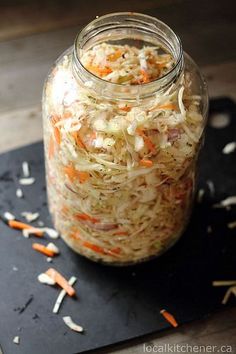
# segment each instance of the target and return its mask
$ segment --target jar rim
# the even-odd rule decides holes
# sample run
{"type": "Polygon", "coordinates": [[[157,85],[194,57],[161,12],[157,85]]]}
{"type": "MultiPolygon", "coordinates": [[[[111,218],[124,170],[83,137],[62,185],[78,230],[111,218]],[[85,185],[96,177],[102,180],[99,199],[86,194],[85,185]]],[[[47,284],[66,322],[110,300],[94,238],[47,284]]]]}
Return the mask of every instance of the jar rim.
{"type": "MultiPolygon", "coordinates": [[[[150,96],[159,91],[163,90],[171,83],[177,79],[183,70],[183,50],[181,41],[179,37],[167,24],[152,16],[135,12],[116,12],[114,13],[110,13],[96,18],[85,26],[77,35],[74,42],[73,56],[74,64],[75,64],[74,71],[78,74],[84,73],[84,84],[86,81],[93,80],[98,85],[107,85],[106,92],[111,93],[115,90],[113,89],[124,91],[124,88],[132,88],[133,94],[131,94],[132,98],[138,94],[140,98],[144,97],[145,98],[150,96]],[[174,43],[178,50],[174,65],[166,74],[147,83],[128,85],[107,81],[95,75],[87,69],[80,60],[79,51],[83,49],[83,38],[97,28],[98,29],[100,24],[105,20],[118,18],[118,19],[123,17],[123,21],[127,21],[127,27],[132,21],[145,26],[149,26],[154,30],[156,30],[156,35],[158,38],[158,29],[160,27],[168,31],[173,37],[174,43]],[[146,94],[142,94],[142,91],[146,91],[146,94]]],[[[119,19],[117,24],[121,23],[119,19]]],[[[162,39],[166,39],[164,35],[162,39]]],[[[114,98],[113,96],[108,98],[114,98]]]]}

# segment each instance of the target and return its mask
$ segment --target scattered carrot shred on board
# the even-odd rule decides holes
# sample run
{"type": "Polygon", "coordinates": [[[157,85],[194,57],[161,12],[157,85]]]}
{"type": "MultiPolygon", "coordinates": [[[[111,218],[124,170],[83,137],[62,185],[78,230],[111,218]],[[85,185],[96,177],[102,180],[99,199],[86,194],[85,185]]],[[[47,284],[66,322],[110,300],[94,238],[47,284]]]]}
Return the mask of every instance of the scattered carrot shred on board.
{"type": "Polygon", "coordinates": [[[178,327],[178,324],[176,320],[172,314],[168,312],[164,309],[159,312],[162,314],[162,315],[166,320],[168,322],[174,327],[176,327],[174,328],[178,327]]]}
{"type": "Polygon", "coordinates": [[[139,162],[140,165],[146,167],[152,167],[153,166],[153,162],[151,160],[141,159],[139,162]]]}
{"type": "Polygon", "coordinates": [[[152,142],[150,138],[145,134],[141,128],[137,128],[136,130],[138,134],[139,135],[143,137],[144,141],[145,144],[152,153],[155,153],[156,151],[155,146],[152,142]]]}
{"type": "Polygon", "coordinates": [[[49,257],[51,257],[55,256],[55,253],[47,248],[47,247],[41,244],[37,243],[33,243],[32,246],[33,249],[49,257]]]}
{"type": "Polygon", "coordinates": [[[54,280],[60,287],[64,289],[69,296],[74,296],[75,294],[75,290],[68,282],[58,271],[53,268],[49,268],[45,273],[46,274],[54,280]]]}
{"type": "Polygon", "coordinates": [[[43,231],[40,230],[34,227],[31,226],[31,225],[15,220],[9,220],[8,223],[8,225],[12,228],[21,230],[26,229],[30,229],[35,231],[34,233],[35,235],[40,237],[43,236],[43,231]]]}

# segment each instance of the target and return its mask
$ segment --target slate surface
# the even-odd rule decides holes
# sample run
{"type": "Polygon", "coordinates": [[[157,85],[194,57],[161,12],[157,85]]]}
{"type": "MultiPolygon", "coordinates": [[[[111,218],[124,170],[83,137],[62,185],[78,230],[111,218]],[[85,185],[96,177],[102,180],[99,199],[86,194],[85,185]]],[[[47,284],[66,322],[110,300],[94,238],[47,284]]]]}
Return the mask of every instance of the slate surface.
{"type": "MultiPolygon", "coordinates": [[[[229,110],[232,116],[231,123],[227,128],[218,130],[208,127],[205,147],[201,157],[199,183],[206,191],[202,204],[196,204],[189,226],[183,237],[173,248],[160,258],[145,264],[123,268],[114,268],[93,263],[73,253],[61,240],[56,240],[62,254],[53,261],[53,265],[67,277],[74,275],[78,277],[76,288],[78,295],[78,300],[66,298],[58,315],[52,314],[52,308],[58,293],[58,289],[40,284],[37,280],[37,275],[47,269],[50,265],[44,256],[31,250],[31,244],[35,239],[24,239],[20,232],[8,228],[4,223],[0,222],[0,342],[5,354],[55,354],[66,354],[79,353],[168,328],[169,326],[159,314],[160,309],[165,308],[175,315],[180,324],[204,317],[222,307],[221,302],[225,289],[212,287],[211,282],[215,279],[235,279],[236,267],[235,251],[236,247],[235,230],[229,230],[226,226],[227,222],[236,220],[236,206],[229,211],[211,208],[212,204],[230,195],[236,195],[236,154],[224,155],[220,152],[226,143],[235,140],[236,134],[235,108],[230,100],[224,99],[211,102],[211,110],[229,110]],[[61,319],[65,315],[69,315],[86,329],[85,334],[81,335],[68,330],[61,319]],[[214,181],[216,191],[215,196],[211,197],[206,184],[207,179],[214,181]],[[23,306],[32,294],[34,298],[24,312],[20,313],[18,308],[23,306]],[[20,335],[20,345],[14,345],[12,341],[15,335],[20,335]],[[207,225],[212,225],[213,234],[207,234],[207,225]],[[12,269],[17,266],[18,271],[12,269]]],[[[46,199],[42,143],[38,143],[0,155],[0,213],[11,211],[19,218],[22,211],[39,211],[41,220],[50,225],[46,199]],[[25,198],[21,200],[14,197],[21,171],[21,164],[25,159],[30,163],[32,175],[37,179],[35,185],[23,187],[25,198]]],[[[228,306],[236,305],[233,297],[228,306]]]]}

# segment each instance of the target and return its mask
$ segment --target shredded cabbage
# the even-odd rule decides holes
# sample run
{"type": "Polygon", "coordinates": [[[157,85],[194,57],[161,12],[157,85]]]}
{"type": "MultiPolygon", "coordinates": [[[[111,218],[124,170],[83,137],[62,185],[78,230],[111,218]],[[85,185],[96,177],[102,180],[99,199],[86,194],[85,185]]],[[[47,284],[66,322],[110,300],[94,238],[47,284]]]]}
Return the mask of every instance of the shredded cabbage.
{"type": "MultiPolygon", "coordinates": [[[[83,87],[73,78],[71,64],[71,54],[66,54],[58,62],[46,84],[44,110],[45,153],[46,159],[48,194],[51,212],[57,229],[68,244],[76,251],[90,258],[110,263],[124,264],[144,260],[161,253],[175,242],[181,234],[186,224],[191,206],[195,176],[196,161],[204,124],[199,107],[200,97],[192,94],[189,76],[182,77],[179,84],[174,84],[164,92],[156,94],[147,100],[133,103],[123,101],[119,103],[92,96],[89,90],[89,82],[83,87]]],[[[115,45],[101,43],[83,53],[81,60],[86,69],[104,80],[129,86],[146,83],[164,75],[174,66],[174,60],[170,54],[160,54],[157,47],[144,47],[140,49],[126,45],[115,45]]]]}

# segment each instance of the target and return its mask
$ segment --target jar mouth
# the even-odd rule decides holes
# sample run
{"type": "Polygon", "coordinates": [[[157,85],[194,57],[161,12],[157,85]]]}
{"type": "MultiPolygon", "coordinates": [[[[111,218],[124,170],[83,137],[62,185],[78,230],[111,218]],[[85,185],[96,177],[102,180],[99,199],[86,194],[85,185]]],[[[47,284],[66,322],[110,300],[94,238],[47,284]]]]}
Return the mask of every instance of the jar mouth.
{"type": "Polygon", "coordinates": [[[181,40],[170,27],[163,22],[154,17],[144,14],[132,12],[118,12],[108,14],[95,19],[82,29],[77,35],[74,43],[73,58],[73,68],[75,73],[85,85],[91,88],[97,86],[103,95],[108,98],[114,98],[116,95],[116,99],[123,98],[123,94],[127,96],[127,88],[130,90],[128,100],[132,100],[138,98],[145,98],[150,96],[158,91],[162,91],[166,89],[174,82],[178,79],[183,70],[183,53],[181,40]],[[81,53],[86,46],[90,48],[102,41],[104,32],[108,34],[103,41],[112,40],[116,37],[114,32],[118,30],[117,39],[121,35],[119,29],[128,30],[122,34],[122,39],[132,39],[131,32],[132,29],[137,32],[134,38],[137,39],[143,35],[150,39],[150,44],[165,48],[174,58],[174,65],[167,73],[147,83],[127,85],[111,82],[97,76],[92,73],[82,64],[81,57],[81,53]],[[110,34],[114,31],[113,38],[110,34]],[[90,81],[90,86],[85,83],[90,81]],[[94,42],[94,45],[88,45],[94,42]],[[95,39],[97,36],[97,42],[95,39]]]}

